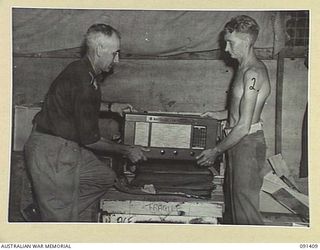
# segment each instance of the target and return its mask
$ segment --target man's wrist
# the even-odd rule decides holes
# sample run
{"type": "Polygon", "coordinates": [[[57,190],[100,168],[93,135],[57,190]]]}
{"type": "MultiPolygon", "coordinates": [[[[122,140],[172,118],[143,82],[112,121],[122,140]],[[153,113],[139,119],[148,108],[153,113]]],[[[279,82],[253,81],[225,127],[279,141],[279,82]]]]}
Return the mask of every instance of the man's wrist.
{"type": "Polygon", "coordinates": [[[217,154],[221,154],[223,152],[217,145],[214,149],[217,153],[217,154]]]}
{"type": "Polygon", "coordinates": [[[228,115],[227,110],[220,110],[222,111],[217,111],[217,114],[219,118],[219,120],[226,120],[228,115]]]}

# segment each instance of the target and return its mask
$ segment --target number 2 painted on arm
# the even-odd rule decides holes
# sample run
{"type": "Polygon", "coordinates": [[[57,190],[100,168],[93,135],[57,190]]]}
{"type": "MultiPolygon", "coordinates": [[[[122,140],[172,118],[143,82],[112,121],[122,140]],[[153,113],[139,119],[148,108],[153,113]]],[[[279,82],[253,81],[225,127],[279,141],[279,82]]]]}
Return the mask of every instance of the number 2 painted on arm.
{"type": "MultiPolygon", "coordinates": [[[[251,90],[257,90],[255,88],[256,78],[252,78],[251,81],[252,79],[253,85],[248,88],[251,90]]],[[[258,89],[257,91],[259,91],[258,89]]]]}

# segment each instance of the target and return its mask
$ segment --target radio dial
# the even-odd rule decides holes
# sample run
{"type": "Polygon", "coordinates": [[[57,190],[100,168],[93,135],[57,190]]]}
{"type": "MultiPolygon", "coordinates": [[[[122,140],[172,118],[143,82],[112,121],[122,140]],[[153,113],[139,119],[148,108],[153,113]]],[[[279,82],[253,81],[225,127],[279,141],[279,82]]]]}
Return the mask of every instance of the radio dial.
{"type": "Polygon", "coordinates": [[[165,154],[165,150],[160,150],[160,154],[163,155],[165,154]]]}
{"type": "Polygon", "coordinates": [[[195,154],[194,150],[193,152],[192,150],[190,153],[191,156],[194,156],[195,154]]]}
{"type": "Polygon", "coordinates": [[[176,151],[175,149],[173,152],[174,155],[177,155],[178,153],[177,149],[176,151]]]}

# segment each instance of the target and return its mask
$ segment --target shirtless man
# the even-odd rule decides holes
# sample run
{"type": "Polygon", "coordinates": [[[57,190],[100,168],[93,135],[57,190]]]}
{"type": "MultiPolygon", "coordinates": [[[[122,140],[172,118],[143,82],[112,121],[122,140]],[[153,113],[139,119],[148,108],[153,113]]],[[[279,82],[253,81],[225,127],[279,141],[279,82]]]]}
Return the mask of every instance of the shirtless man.
{"type": "Polygon", "coordinates": [[[229,53],[231,57],[237,60],[239,64],[235,73],[235,77],[232,85],[229,106],[229,110],[208,112],[203,113],[202,116],[211,117],[220,120],[227,120],[226,137],[214,148],[204,150],[197,158],[199,166],[209,166],[213,164],[217,156],[223,152],[228,151],[228,166],[226,172],[226,198],[230,199],[230,204],[226,201],[226,210],[231,210],[233,224],[240,224],[244,225],[253,224],[258,225],[263,223],[259,210],[259,195],[263,180],[263,177],[259,174],[265,164],[266,152],[266,147],[264,135],[262,128],[261,115],[266,100],[270,93],[270,84],[266,66],[256,57],[253,47],[259,32],[259,27],[255,20],[247,16],[242,15],[234,18],[224,26],[224,37],[226,44],[225,51],[229,53]]]}

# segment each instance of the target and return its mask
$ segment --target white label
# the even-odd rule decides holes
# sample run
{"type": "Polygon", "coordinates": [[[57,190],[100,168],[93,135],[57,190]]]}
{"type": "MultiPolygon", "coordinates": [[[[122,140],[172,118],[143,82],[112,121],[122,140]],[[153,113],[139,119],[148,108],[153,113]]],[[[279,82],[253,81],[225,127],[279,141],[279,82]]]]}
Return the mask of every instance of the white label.
{"type": "Polygon", "coordinates": [[[149,123],[145,122],[136,122],[135,127],[135,136],[134,143],[135,145],[139,145],[147,147],[148,145],[149,127],[149,123]]]}

